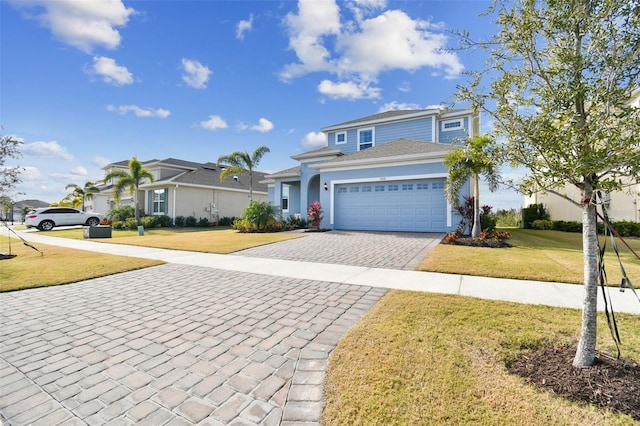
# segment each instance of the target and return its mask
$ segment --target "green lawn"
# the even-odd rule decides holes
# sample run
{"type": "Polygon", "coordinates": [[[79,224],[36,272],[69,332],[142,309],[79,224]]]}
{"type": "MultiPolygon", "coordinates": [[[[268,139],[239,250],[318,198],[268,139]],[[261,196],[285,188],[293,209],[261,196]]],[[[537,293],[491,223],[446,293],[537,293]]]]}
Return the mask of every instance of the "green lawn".
{"type": "MultiPolygon", "coordinates": [[[[0,292],[71,283],[83,280],[161,264],[165,262],[152,260],[112,255],[40,244],[34,245],[41,253],[25,245],[19,239],[11,239],[11,253],[17,255],[15,258],[0,260],[0,292]]],[[[9,253],[9,239],[5,236],[0,236],[0,252],[9,253]]]]}
{"type": "MultiPolygon", "coordinates": [[[[512,237],[509,241],[514,247],[508,248],[481,248],[439,244],[419,265],[419,270],[436,272],[509,278],[572,283],[583,283],[583,260],[581,234],[555,231],[546,231],[515,229],[509,229],[512,237]]],[[[617,241],[624,267],[634,286],[640,286],[640,262],[622,242],[617,241]]],[[[610,284],[619,286],[621,279],[619,264],[611,248],[611,241],[607,239],[608,250],[604,260],[610,284]]],[[[636,253],[640,254],[640,239],[627,239],[626,241],[636,253]]]]}
{"type": "MultiPolygon", "coordinates": [[[[391,290],[343,339],[331,354],[325,391],[327,404],[323,414],[324,425],[438,425],[442,424],[515,425],[624,425],[639,424],[629,417],[573,403],[535,389],[507,371],[507,363],[526,351],[546,345],[575,344],[574,339],[579,333],[581,314],[578,310],[516,304],[457,296],[391,290]]],[[[623,357],[640,361],[640,316],[617,314],[623,342],[623,357]]],[[[599,319],[599,350],[616,354],[602,315],[599,319]]]]}

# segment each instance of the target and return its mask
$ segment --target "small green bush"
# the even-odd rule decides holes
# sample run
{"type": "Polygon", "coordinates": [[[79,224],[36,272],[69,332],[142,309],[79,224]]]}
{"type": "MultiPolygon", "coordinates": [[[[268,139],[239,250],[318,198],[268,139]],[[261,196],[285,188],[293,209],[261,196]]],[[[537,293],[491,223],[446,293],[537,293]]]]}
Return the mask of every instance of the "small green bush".
{"type": "Polygon", "coordinates": [[[158,225],[158,220],[157,216],[145,216],[140,219],[140,223],[144,228],[149,229],[156,228],[158,225]]]}
{"type": "Polygon", "coordinates": [[[297,218],[294,216],[288,216],[288,217],[282,220],[281,224],[284,230],[306,229],[307,225],[307,221],[306,220],[301,218],[297,218]]]}
{"type": "Polygon", "coordinates": [[[532,223],[536,220],[549,220],[550,218],[549,214],[543,204],[532,204],[522,209],[522,224],[525,229],[532,229],[532,223]]]}
{"type": "Polygon", "coordinates": [[[281,217],[280,211],[277,207],[272,205],[267,202],[262,202],[252,201],[245,210],[241,219],[234,221],[233,227],[241,232],[274,232],[282,230],[281,217]]]}
{"type": "Polygon", "coordinates": [[[234,221],[238,218],[231,216],[233,217],[225,217],[219,218],[218,223],[219,226],[233,226],[234,221]]]}
{"type": "Polygon", "coordinates": [[[178,227],[184,227],[186,218],[183,216],[177,216],[175,219],[175,226],[178,227]]]}
{"type": "Polygon", "coordinates": [[[496,225],[499,227],[520,227],[522,215],[515,209],[506,210],[500,209],[495,213],[496,221],[496,225]]]}
{"type": "Polygon", "coordinates": [[[172,225],[172,219],[170,216],[166,215],[160,215],[155,217],[157,218],[157,223],[159,227],[171,227],[172,225]]]}
{"type": "Polygon", "coordinates": [[[200,227],[208,227],[212,225],[210,221],[206,218],[200,218],[198,221],[197,226],[200,227]]]}
{"type": "Polygon", "coordinates": [[[553,229],[564,232],[571,232],[578,233],[582,232],[582,223],[577,221],[553,221],[553,229]]]}
{"type": "Polygon", "coordinates": [[[617,221],[612,223],[612,227],[623,237],[640,237],[640,222],[624,221],[617,221]]]}
{"type": "Polygon", "coordinates": [[[124,228],[130,230],[136,230],[138,225],[138,223],[135,219],[135,218],[132,217],[127,219],[124,222],[124,228]]]}
{"type": "Polygon", "coordinates": [[[108,211],[105,216],[106,219],[110,221],[125,221],[126,219],[135,217],[135,208],[131,205],[122,205],[108,211]]]}
{"type": "Polygon", "coordinates": [[[188,227],[196,227],[197,225],[197,219],[193,216],[188,216],[185,220],[185,226],[188,227]]]}
{"type": "Polygon", "coordinates": [[[114,221],[111,223],[112,229],[117,230],[121,230],[125,229],[125,222],[123,221],[114,221]]]}
{"type": "Polygon", "coordinates": [[[532,229],[541,230],[549,230],[554,229],[554,222],[550,220],[541,219],[537,219],[532,222],[531,227],[532,229]]]}

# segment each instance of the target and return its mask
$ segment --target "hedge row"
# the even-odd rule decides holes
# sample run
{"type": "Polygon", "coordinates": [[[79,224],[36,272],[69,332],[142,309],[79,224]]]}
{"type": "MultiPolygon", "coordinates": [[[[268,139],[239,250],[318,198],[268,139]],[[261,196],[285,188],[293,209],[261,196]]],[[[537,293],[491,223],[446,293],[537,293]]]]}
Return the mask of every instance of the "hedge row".
{"type": "MultiPolygon", "coordinates": [[[[582,232],[582,223],[577,221],[553,221],[546,219],[539,219],[534,221],[530,224],[532,229],[547,230],[554,230],[566,232],[582,232]]],[[[640,237],[640,222],[626,221],[616,221],[611,223],[612,227],[623,237],[640,237]]],[[[604,235],[604,225],[602,222],[598,222],[597,227],[599,233],[604,235]]]]}

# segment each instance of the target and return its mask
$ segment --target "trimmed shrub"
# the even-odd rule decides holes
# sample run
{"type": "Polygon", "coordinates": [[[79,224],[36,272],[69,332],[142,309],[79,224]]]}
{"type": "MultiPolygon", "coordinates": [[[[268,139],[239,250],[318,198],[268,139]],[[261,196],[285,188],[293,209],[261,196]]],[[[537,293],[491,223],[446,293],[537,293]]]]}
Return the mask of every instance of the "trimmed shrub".
{"type": "Polygon", "coordinates": [[[532,229],[532,223],[536,220],[549,220],[550,218],[549,214],[546,210],[543,204],[531,204],[522,210],[522,222],[523,228],[528,229],[532,229]]]}
{"type": "Polygon", "coordinates": [[[124,221],[124,229],[132,230],[136,230],[138,225],[138,222],[132,216],[124,221]]]}
{"type": "Polygon", "coordinates": [[[237,219],[237,218],[233,216],[231,217],[225,217],[219,218],[218,222],[218,226],[233,226],[234,221],[237,219]]]}
{"type": "Polygon", "coordinates": [[[175,226],[178,227],[184,227],[186,218],[183,216],[177,216],[175,219],[175,226]]]}
{"type": "Polygon", "coordinates": [[[554,229],[554,222],[550,220],[539,219],[534,221],[533,221],[531,225],[532,229],[543,230],[549,230],[554,229]]]}
{"type": "Polygon", "coordinates": [[[125,222],[123,221],[114,221],[111,223],[112,229],[118,230],[122,230],[125,229],[125,222]]]}
{"type": "Polygon", "coordinates": [[[199,218],[197,225],[199,227],[208,227],[212,225],[210,221],[206,218],[199,218]]]}
{"type": "Polygon", "coordinates": [[[170,216],[166,215],[159,215],[161,216],[156,216],[157,220],[157,223],[159,227],[171,227],[172,225],[172,219],[170,216]]]}
{"type": "Polygon", "coordinates": [[[140,219],[140,225],[147,229],[150,229],[158,227],[158,220],[156,216],[145,216],[141,218],[140,219]]]}
{"type": "Polygon", "coordinates": [[[577,221],[553,221],[553,229],[560,231],[567,232],[582,233],[582,223],[577,221]]]}
{"type": "Polygon", "coordinates": [[[193,216],[188,216],[185,220],[185,226],[188,227],[196,227],[197,225],[197,219],[193,216]]]}

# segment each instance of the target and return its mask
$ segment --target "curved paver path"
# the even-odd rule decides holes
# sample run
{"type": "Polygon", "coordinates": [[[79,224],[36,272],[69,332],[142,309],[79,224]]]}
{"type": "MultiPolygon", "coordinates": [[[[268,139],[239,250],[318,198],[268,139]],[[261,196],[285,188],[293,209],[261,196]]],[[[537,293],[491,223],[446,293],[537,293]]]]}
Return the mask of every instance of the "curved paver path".
{"type": "Polygon", "coordinates": [[[279,424],[318,423],[322,407],[322,386],[328,355],[340,339],[385,293],[384,289],[279,277],[173,264],[166,265],[65,285],[2,294],[2,327],[0,331],[0,380],[2,384],[0,411],[13,425],[98,424],[211,424],[274,425],[279,424]]]}

